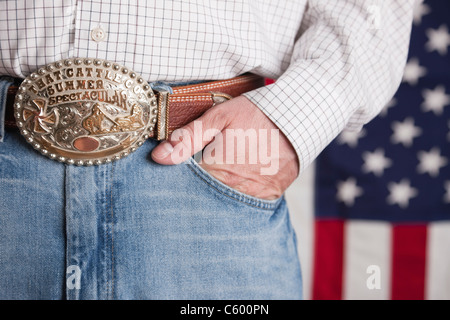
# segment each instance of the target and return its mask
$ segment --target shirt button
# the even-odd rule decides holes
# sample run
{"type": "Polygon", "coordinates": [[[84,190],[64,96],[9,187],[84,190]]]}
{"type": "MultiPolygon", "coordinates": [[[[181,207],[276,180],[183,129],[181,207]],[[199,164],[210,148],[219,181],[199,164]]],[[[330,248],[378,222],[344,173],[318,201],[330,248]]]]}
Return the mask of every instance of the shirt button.
{"type": "Polygon", "coordinates": [[[106,33],[101,27],[97,27],[91,30],[91,37],[94,41],[99,42],[103,41],[106,37],[106,33]]]}

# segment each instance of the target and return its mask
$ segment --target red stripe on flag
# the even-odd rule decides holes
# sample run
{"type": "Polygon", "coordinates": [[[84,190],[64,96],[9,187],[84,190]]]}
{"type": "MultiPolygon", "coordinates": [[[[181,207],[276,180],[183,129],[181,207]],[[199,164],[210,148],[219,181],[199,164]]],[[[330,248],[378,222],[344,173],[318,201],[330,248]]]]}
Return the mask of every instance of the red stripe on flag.
{"type": "Polygon", "coordinates": [[[315,220],[315,241],[313,274],[312,299],[317,300],[338,300],[342,299],[343,256],[344,244],[344,221],[340,220],[315,220]]]}
{"type": "Polygon", "coordinates": [[[427,225],[397,225],[393,227],[392,269],[392,287],[391,298],[394,300],[423,300],[425,296],[425,277],[426,255],[426,249],[427,225]]]}

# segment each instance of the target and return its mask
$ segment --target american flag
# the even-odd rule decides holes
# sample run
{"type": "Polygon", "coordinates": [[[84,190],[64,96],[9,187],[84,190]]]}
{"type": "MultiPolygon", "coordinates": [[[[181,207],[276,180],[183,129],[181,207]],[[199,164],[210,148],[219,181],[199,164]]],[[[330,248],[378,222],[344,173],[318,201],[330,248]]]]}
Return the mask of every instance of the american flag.
{"type": "Polygon", "coordinates": [[[311,280],[308,296],[313,299],[450,299],[450,55],[450,2],[439,0],[417,1],[409,55],[402,83],[396,95],[379,116],[357,133],[344,132],[317,158],[315,170],[315,212],[311,280]]]}

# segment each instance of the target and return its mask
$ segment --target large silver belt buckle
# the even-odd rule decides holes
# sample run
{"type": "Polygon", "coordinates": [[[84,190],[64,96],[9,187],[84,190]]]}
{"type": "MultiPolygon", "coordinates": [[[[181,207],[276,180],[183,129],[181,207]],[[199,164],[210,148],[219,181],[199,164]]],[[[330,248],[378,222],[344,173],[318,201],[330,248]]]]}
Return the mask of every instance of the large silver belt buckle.
{"type": "Polygon", "coordinates": [[[123,158],[143,144],[153,131],[157,120],[157,101],[154,93],[149,84],[133,71],[118,64],[100,59],[80,58],[70,58],[46,65],[33,73],[23,81],[16,96],[14,105],[16,122],[22,134],[32,146],[46,156],[64,163],[80,165],[95,165],[109,162],[123,158]]]}

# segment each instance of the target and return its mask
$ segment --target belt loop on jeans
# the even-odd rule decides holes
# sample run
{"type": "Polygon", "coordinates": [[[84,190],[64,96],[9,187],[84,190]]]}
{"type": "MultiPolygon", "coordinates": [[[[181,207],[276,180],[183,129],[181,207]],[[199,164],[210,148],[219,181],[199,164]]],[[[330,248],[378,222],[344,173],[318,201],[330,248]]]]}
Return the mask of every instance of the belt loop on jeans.
{"type": "Polygon", "coordinates": [[[156,91],[135,72],[116,63],[100,59],[80,58],[71,58],[52,63],[40,68],[25,79],[19,87],[13,86],[9,87],[6,104],[5,126],[18,128],[27,141],[37,150],[51,158],[67,164],[89,165],[106,163],[123,158],[138,148],[148,137],[160,140],[167,139],[173,131],[200,117],[205,111],[217,104],[264,85],[264,78],[250,73],[225,80],[218,80],[171,87],[171,91],[156,91]]]}
{"type": "Polygon", "coordinates": [[[168,134],[169,126],[169,92],[167,91],[160,91],[159,94],[159,98],[157,118],[157,124],[156,131],[157,129],[156,139],[159,140],[164,140],[168,138],[169,132],[168,134]]]}
{"type": "Polygon", "coordinates": [[[8,97],[8,91],[9,87],[13,84],[13,79],[9,77],[0,77],[0,142],[3,142],[4,136],[5,123],[6,109],[6,105],[8,97]]]}

